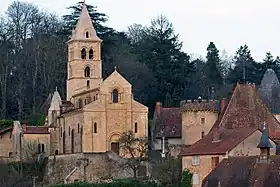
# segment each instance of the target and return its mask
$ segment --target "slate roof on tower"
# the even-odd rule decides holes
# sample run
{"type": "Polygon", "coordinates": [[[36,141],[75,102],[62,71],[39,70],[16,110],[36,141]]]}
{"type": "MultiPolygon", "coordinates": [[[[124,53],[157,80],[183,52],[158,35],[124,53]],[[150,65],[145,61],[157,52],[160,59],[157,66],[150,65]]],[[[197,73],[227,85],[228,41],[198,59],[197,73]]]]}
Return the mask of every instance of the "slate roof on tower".
{"type": "Polygon", "coordinates": [[[269,133],[269,137],[273,139],[279,139],[280,124],[273,115],[268,109],[257,94],[254,84],[237,84],[235,88],[231,98],[225,110],[217,120],[208,134],[203,138],[191,146],[189,147],[185,147],[180,155],[194,155],[218,153],[224,153],[225,151],[229,151],[233,147],[239,143],[251,134],[258,129],[262,129],[263,124],[264,120],[268,125],[267,128],[269,133]],[[215,136],[220,136],[220,142],[214,142],[212,141],[215,136]]]}
{"type": "Polygon", "coordinates": [[[280,113],[280,84],[276,74],[273,69],[267,69],[264,75],[262,80],[258,91],[259,91],[260,96],[263,100],[272,113],[276,113],[276,114],[280,113]]]}

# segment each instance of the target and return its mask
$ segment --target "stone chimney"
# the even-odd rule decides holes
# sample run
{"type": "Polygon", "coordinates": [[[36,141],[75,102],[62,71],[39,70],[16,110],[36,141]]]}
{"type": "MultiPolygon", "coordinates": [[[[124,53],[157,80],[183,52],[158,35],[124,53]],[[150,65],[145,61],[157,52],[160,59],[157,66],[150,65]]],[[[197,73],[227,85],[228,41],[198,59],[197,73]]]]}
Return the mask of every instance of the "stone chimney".
{"type": "Polygon", "coordinates": [[[162,110],[162,103],[158,101],[157,103],[156,101],[156,112],[158,116],[159,116],[162,110]]]}
{"type": "Polygon", "coordinates": [[[229,101],[225,98],[222,98],[221,102],[220,103],[220,112],[224,112],[225,108],[226,109],[228,102],[229,101]]]}

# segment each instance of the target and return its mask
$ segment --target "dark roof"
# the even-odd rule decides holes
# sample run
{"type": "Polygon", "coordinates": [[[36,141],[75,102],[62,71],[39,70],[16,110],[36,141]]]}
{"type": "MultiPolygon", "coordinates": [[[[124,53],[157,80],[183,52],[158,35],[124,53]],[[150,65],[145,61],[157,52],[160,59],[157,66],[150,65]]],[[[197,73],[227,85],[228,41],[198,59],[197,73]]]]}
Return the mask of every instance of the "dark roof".
{"type": "Polygon", "coordinates": [[[210,172],[208,176],[205,177],[202,183],[202,187],[217,187],[219,182],[221,187],[280,187],[280,174],[279,176],[280,168],[280,156],[276,156],[270,156],[270,160],[269,164],[265,163],[258,163],[258,156],[236,157],[230,157],[221,161],[215,169],[210,172]]]}
{"type": "Polygon", "coordinates": [[[26,128],[23,127],[23,133],[26,134],[49,134],[48,127],[44,126],[26,126],[26,128]]]}
{"type": "Polygon", "coordinates": [[[192,111],[201,111],[205,110],[212,111],[217,111],[217,113],[220,109],[220,102],[217,100],[206,100],[202,99],[200,100],[187,100],[187,102],[182,102],[182,109],[185,111],[191,110],[192,111]]]}
{"type": "Polygon", "coordinates": [[[268,134],[267,129],[264,127],[262,131],[262,133],[259,144],[258,144],[257,148],[271,148],[273,147],[270,142],[268,134]]]}
{"type": "Polygon", "coordinates": [[[275,70],[269,69],[267,69],[264,75],[260,85],[259,90],[258,90],[261,97],[264,102],[273,114],[274,113],[280,113],[280,84],[278,80],[277,76],[274,71],[275,70]]]}
{"type": "Polygon", "coordinates": [[[194,144],[190,146],[186,147],[183,148],[181,155],[185,156],[198,155],[206,155],[225,154],[231,150],[248,137],[256,131],[256,129],[252,128],[246,128],[241,131],[238,129],[225,129],[220,132],[220,136],[218,141],[213,141],[214,134],[215,132],[213,131],[211,132],[194,144]]]}
{"type": "Polygon", "coordinates": [[[12,131],[13,127],[12,129],[12,125],[11,127],[7,127],[0,130],[0,134],[7,133],[5,132],[12,131]]]}
{"type": "Polygon", "coordinates": [[[154,132],[156,136],[156,138],[158,138],[162,137],[164,131],[164,136],[167,138],[181,138],[182,122],[182,115],[181,108],[162,108],[160,113],[156,120],[155,125],[155,130],[154,132]]]}
{"type": "Polygon", "coordinates": [[[261,129],[264,122],[266,122],[269,133],[269,137],[273,139],[279,139],[280,131],[280,125],[274,116],[266,107],[256,92],[254,84],[237,84],[235,88],[232,96],[224,112],[220,115],[210,131],[206,136],[188,148],[184,148],[181,154],[184,155],[197,154],[216,153],[224,153],[230,150],[256,130],[261,129]],[[212,140],[215,133],[221,134],[221,141],[217,143],[212,143],[212,140]]]}

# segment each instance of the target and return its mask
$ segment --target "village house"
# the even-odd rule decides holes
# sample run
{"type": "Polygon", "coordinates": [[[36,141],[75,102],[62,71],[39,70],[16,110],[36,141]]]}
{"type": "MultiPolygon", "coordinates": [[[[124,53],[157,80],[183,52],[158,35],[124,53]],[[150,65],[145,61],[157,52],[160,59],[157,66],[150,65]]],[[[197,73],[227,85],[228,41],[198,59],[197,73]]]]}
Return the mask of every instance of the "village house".
{"type": "Polygon", "coordinates": [[[13,126],[5,128],[0,131],[0,159],[4,161],[19,161],[20,158],[24,159],[22,160],[31,159],[26,156],[31,153],[36,153],[40,155],[42,153],[46,156],[48,156],[50,152],[50,134],[47,127],[41,127],[29,126],[25,124],[21,125],[18,121],[14,121],[13,126]]]}
{"type": "Polygon", "coordinates": [[[222,160],[213,171],[211,171],[209,175],[206,176],[202,183],[202,187],[221,187],[225,186],[230,187],[257,187],[280,187],[280,174],[279,176],[280,168],[280,156],[275,154],[274,150],[270,150],[274,147],[269,138],[268,133],[265,126],[262,131],[262,135],[260,139],[258,144],[254,145],[259,149],[259,155],[254,156],[229,157],[222,160]]]}
{"type": "Polygon", "coordinates": [[[202,181],[217,165],[220,162],[225,158],[235,156],[254,156],[259,154],[259,150],[255,146],[258,142],[262,134],[260,130],[265,122],[266,123],[271,143],[273,147],[272,153],[276,154],[276,142],[279,138],[280,125],[276,118],[268,109],[259,96],[254,84],[241,84],[237,83],[231,98],[229,102],[213,126],[208,134],[191,146],[186,146],[181,153],[183,170],[188,169],[193,173],[193,186],[196,187],[201,186],[202,181]]]}

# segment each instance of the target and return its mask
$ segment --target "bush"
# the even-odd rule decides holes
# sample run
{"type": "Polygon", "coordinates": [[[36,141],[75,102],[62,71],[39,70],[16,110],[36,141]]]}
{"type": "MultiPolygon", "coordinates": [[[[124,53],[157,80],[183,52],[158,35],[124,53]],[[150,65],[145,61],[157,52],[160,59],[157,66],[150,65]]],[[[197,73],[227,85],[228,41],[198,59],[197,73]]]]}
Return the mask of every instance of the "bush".
{"type": "Polygon", "coordinates": [[[185,170],[184,172],[183,170],[182,176],[181,187],[192,187],[192,174],[189,170],[185,170]]]}
{"type": "Polygon", "coordinates": [[[9,127],[13,125],[13,120],[0,120],[0,129],[3,129],[9,127]]]}

